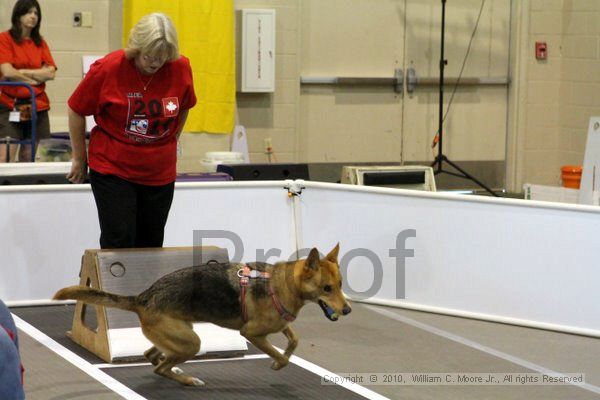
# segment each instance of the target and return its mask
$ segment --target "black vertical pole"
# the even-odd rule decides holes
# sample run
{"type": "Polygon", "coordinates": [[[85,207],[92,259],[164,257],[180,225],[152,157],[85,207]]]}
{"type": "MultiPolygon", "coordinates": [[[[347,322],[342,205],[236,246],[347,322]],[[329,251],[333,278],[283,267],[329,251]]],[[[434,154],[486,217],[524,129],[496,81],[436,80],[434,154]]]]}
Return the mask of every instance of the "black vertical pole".
{"type": "Polygon", "coordinates": [[[439,84],[439,109],[438,144],[438,154],[431,165],[434,170],[434,174],[446,173],[447,174],[471,180],[484,189],[493,196],[499,197],[492,190],[446,157],[443,153],[443,141],[444,131],[443,133],[444,105],[443,101],[444,95],[444,72],[447,61],[445,58],[445,34],[446,4],[447,0],[441,0],[442,4],[441,29],[440,60],[439,70],[440,68],[439,84]],[[459,173],[444,170],[442,165],[444,161],[446,162],[455,169],[459,173]]]}
{"type": "Polygon", "coordinates": [[[443,141],[443,111],[444,103],[443,105],[444,93],[444,71],[446,63],[445,56],[445,12],[446,0],[442,0],[441,34],[440,60],[439,93],[439,112],[438,119],[439,117],[438,136],[438,159],[437,172],[441,172],[442,170],[443,141]]]}

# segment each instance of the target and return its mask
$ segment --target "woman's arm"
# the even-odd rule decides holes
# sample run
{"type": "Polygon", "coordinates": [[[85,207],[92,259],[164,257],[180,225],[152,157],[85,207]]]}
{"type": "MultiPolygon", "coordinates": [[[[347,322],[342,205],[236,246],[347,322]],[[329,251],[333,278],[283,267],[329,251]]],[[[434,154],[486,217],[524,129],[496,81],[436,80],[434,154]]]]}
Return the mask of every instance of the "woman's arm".
{"type": "Polygon", "coordinates": [[[55,74],[56,68],[53,66],[48,65],[44,65],[41,69],[21,69],[17,71],[27,77],[40,83],[43,83],[49,80],[53,80],[55,78],[55,74]]]}
{"type": "Polygon", "coordinates": [[[179,140],[179,138],[183,129],[188,116],[189,110],[190,109],[185,109],[187,110],[182,111],[180,115],[180,126],[178,131],[176,134],[177,140],[179,140]]]}
{"type": "Polygon", "coordinates": [[[68,180],[73,183],[84,183],[87,175],[87,160],[85,136],[85,117],[78,114],[70,108],[68,110],[69,133],[72,149],[72,162],[71,169],[67,177],[68,180]]]}
{"type": "Polygon", "coordinates": [[[39,82],[29,77],[22,73],[18,70],[14,68],[12,64],[7,63],[0,64],[0,72],[4,80],[19,82],[27,83],[31,85],[38,85],[39,82]]]}

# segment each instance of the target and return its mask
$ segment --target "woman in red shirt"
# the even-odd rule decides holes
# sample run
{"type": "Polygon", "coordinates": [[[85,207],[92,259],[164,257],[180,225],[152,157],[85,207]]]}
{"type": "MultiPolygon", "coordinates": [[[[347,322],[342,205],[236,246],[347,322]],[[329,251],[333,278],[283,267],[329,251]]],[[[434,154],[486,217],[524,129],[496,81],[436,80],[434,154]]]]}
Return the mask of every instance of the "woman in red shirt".
{"type": "Polygon", "coordinates": [[[131,31],[127,47],[123,50],[116,51],[95,62],[68,101],[69,111],[69,128],[73,152],[72,168],[67,177],[73,183],[84,183],[89,162],[91,184],[98,211],[101,231],[100,244],[102,248],[162,247],[164,228],[173,197],[176,174],[177,142],[190,109],[196,102],[189,59],[179,55],[177,34],[171,20],[164,14],[154,13],[141,18],[131,31]],[[96,124],[91,133],[87,158],[85,144],[85,118],[93,114],[96,124]]]}
{"type": "MultiPolygon", "coordinates": [[[[54,79],[56,66],[47,44],[39,33],[42,17],[41,10],[37,0],[18,0],[14,6],[12,13],[12,26],[10,30],[0,33],[0,80],[28,83],[32,85],[35,93],[37,110],[36,143],[41,139],[50,137],[50,129],[48,116],[49,100],[45,91],[45,82],[54,79]]],[[[25,112],[17,113],[19,107],[30,103],[30,93],[27,88],[19,86],[0,86],[0,141],[8,137],[18,140],[26,139],[30,136],[31,126],[25,112]]],[[[19,156],[19,161],[31,161],[31,146],[22,146],[19,156]]],[[[6,161],[6,144],[0,144],[0,162],[6,161]]],[[[10,160],[14,160],[17,146],[10,145],[10,160]]]]}

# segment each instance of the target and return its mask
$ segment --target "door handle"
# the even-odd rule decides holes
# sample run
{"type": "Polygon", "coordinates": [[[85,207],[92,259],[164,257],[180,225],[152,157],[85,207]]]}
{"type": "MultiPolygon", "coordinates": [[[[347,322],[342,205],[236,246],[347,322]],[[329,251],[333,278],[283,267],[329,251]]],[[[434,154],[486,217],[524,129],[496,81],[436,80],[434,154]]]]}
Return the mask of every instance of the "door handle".
{"type": "Polygon", "coordinates": [[[399,94],[403,94],[404,78],[404,71],[398,68],[394,70],[394,77],[336,77],[314,76],[300,76],[300,83],[304,85],[333,85],[356,86],[385,86],[392,87],[395,92],[399,94]]]}
{"type": "Polygon", "coordinates": [[[411,67],[407,69],[407,79],[406,77],[407,83],[407,93],[413,93],[416,88],[418,84],[418,78],[416,72],[414,68],[411,67]]]}
{"type": "MultiPolygon", "coordinates": [[[[458,77],[447,77],[443,80],[445,85],[455,85],[458,83],[459,86],[508,86],[510,83],[510,79],[506,77],[462,77],[459,82],[458,77]]],[[[413,93],[419,85],[424,86],[439,86],[439,78],[435,77],[431,77],[419,78],[414,68],[411,67],[407,69],[406,86],[407,93],[413,93]]]]}
{"type": "Polygon", "coordinates": [[[398,68],[396,68],[394,72],[395,81],[394,90],[398,94],[402,95],[403,91],[404,81],[404,73],[402,69],[398,68]]]}

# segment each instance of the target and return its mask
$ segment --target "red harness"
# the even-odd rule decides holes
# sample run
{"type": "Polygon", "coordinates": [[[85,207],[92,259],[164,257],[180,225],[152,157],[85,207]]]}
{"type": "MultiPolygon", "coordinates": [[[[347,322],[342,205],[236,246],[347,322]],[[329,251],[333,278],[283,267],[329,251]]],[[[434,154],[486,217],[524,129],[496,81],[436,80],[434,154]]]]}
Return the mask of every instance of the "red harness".
{"type": "MultiPolygon", "coordinates": [[[[240,279],[240,300],[242,311],[242,317],[244,322],[248,322],[248,319],[246,303],[246,295],[247,289],[250,283],[250,279],[261,279],[268,280],[272,277],[269,272],[264,272],[256,270],[251,270],[245,263],[242,268],[238,272],[238,276],[240,279]]],[[[268,291],[275,308],[282,318],[289,322],[295,321],[296,316],[289,312],[283,305],[276,296],[271,284],[269,280],[268,291]]]]}

